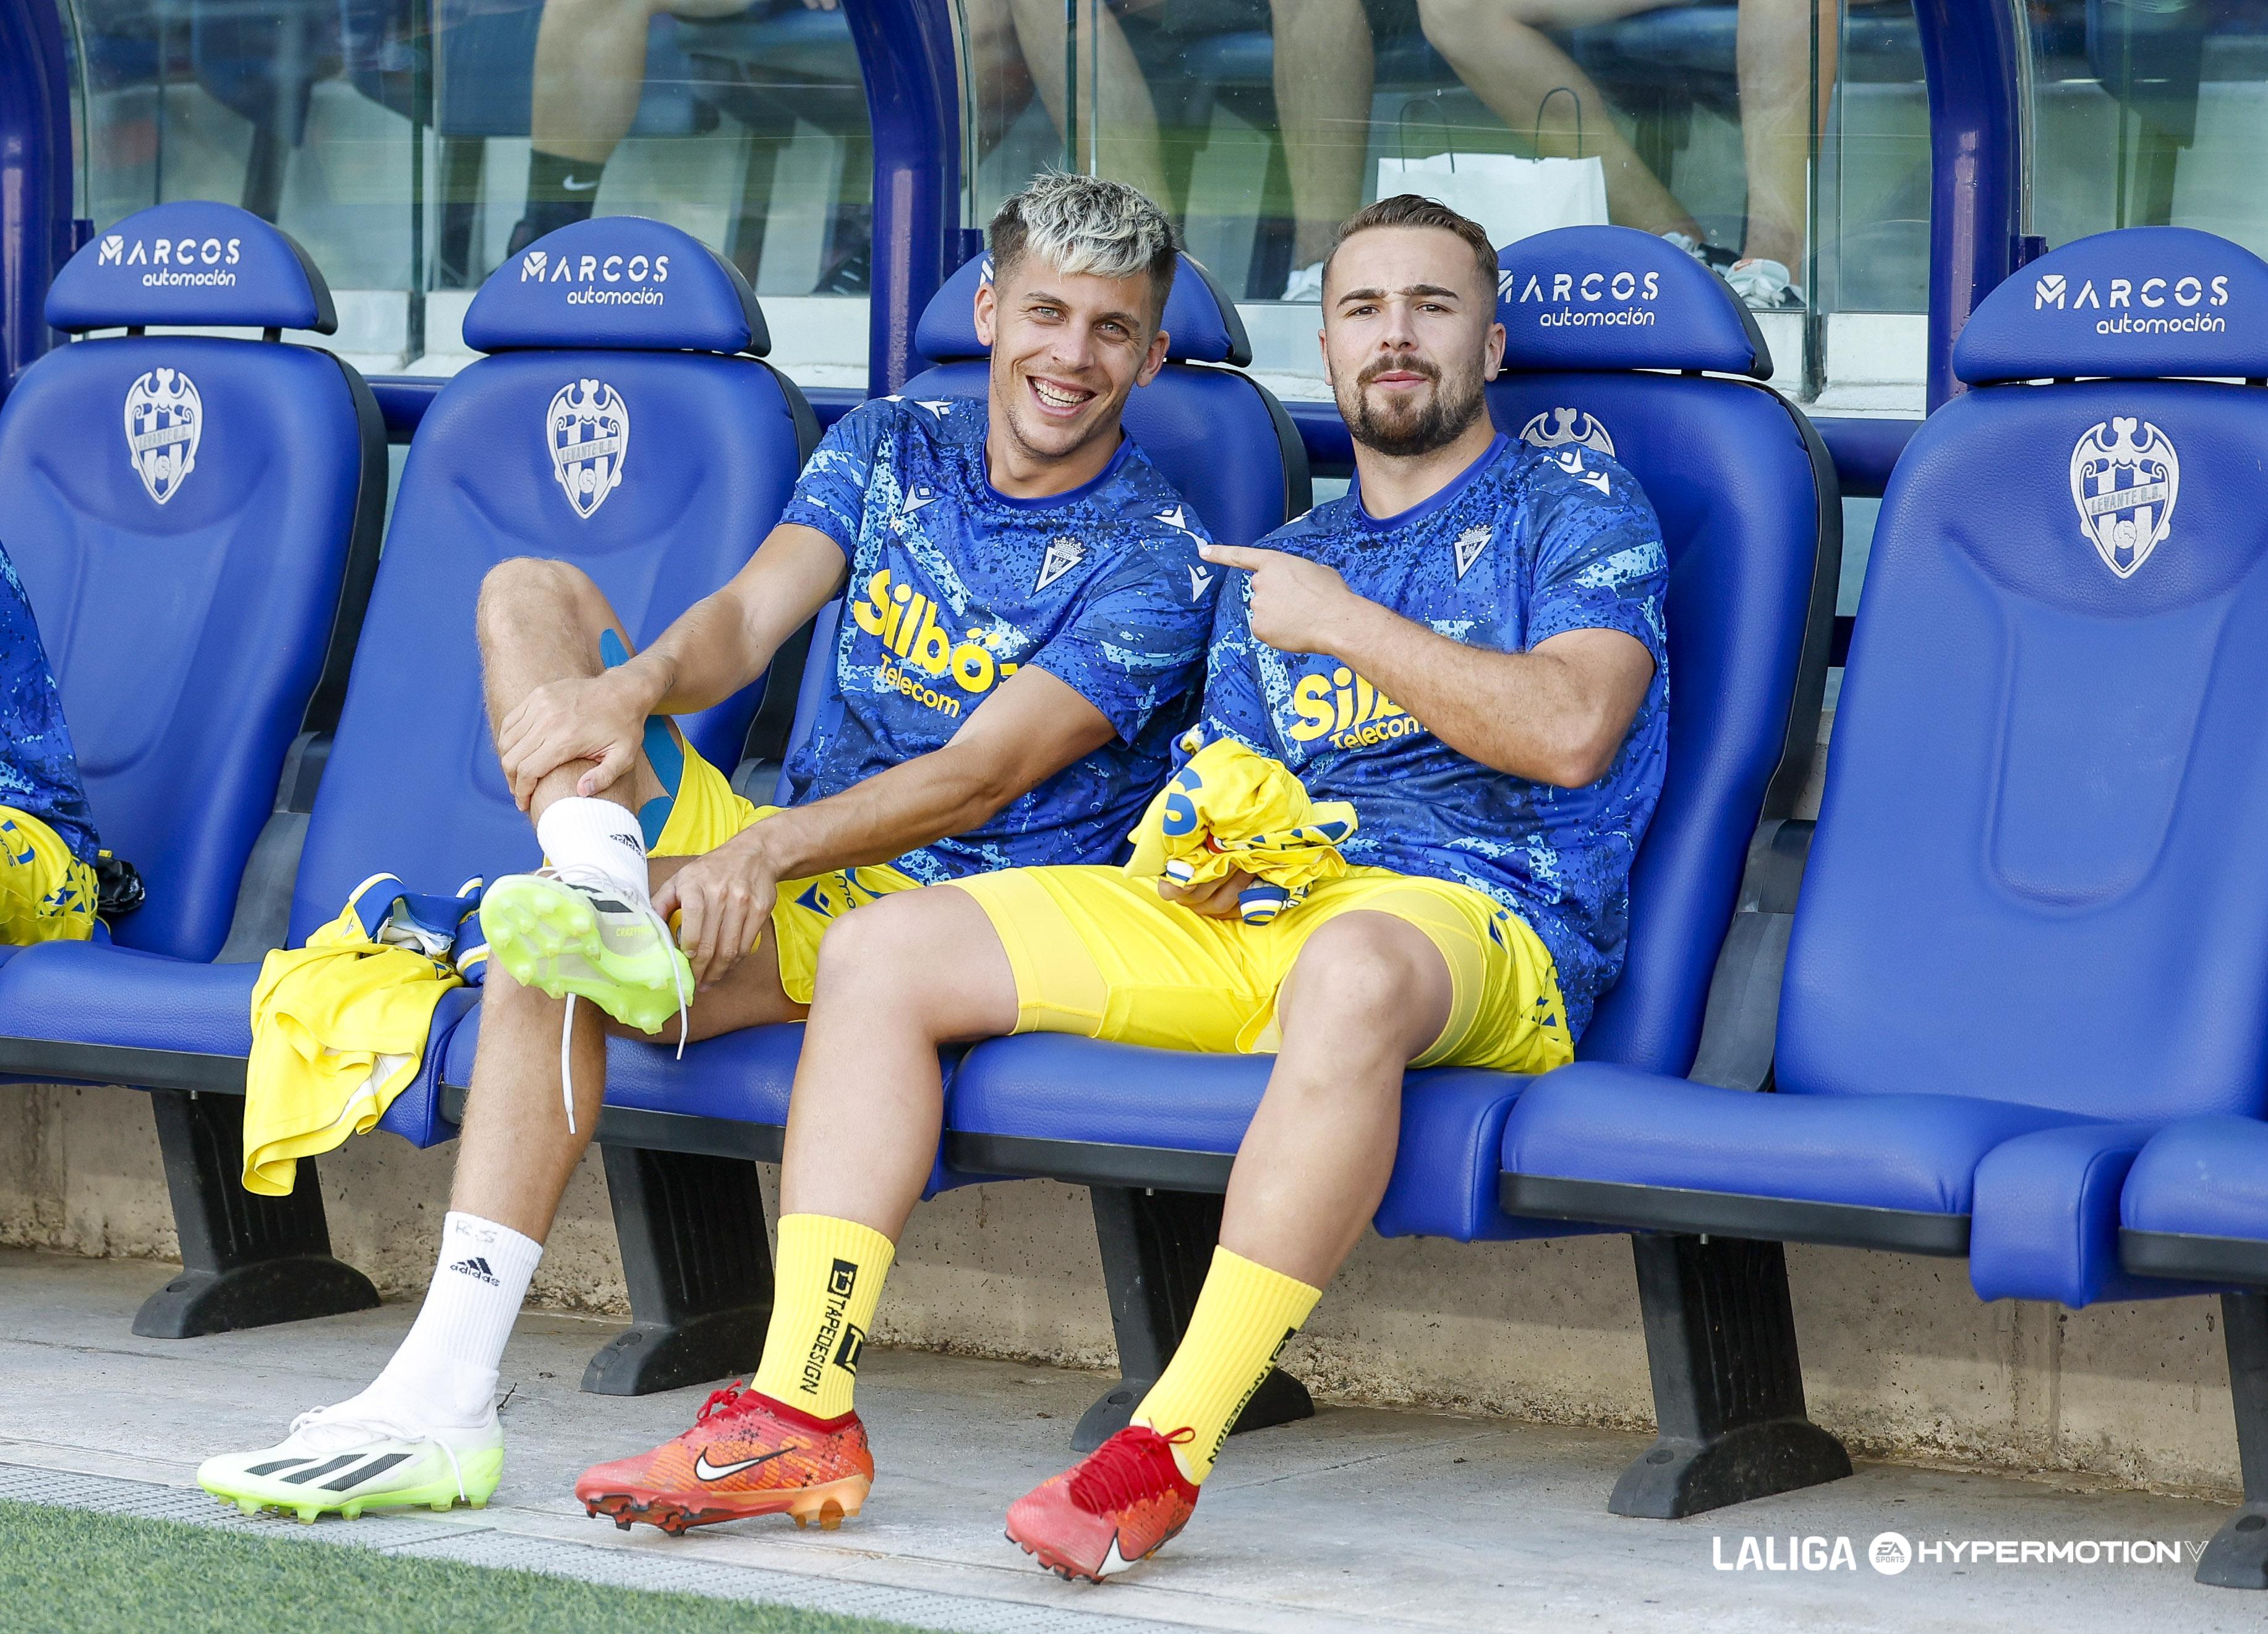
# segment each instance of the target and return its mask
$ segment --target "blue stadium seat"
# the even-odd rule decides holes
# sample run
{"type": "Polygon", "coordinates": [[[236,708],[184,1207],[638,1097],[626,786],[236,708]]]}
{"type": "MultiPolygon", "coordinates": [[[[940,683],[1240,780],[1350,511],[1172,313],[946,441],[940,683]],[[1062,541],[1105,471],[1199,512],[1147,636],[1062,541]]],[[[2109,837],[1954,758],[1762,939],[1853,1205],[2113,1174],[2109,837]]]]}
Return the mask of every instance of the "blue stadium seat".
{"type": "MultiPolygon", "coordinates": [[[[796,388],[757,360],[769,338],[746,281],[693,238],[659,223],[617,216],[562,229],[497,271],[467,313],[466,338],[489,356],[451,379],[423,419],[401,475],[390,539],[297,864],[276,867],[271,933],[240,955],[303,940],[372,872],[394,872],[414,890],[451,893],[465,880],[534,865],[536,843],[501,778],[484,717],[471,618],[482,577],[504,558],[537,554],[581,564],[609,595],[634,638],[646,640],[736,570],[773,524],[818,432],[796,388]],[[562,457],[548,426],[569,401],[614,411],[622,445],[611,466],[562,457]]],[[[241,1093],[254,962],[206,965],[75,945],[11,961],[0,1012],[45,1076],[241,1093]]],[[[285,1230],[238,1189],[238,1119],[210,1112],[195,1154],[168,1161],[190,1274],[144,1313],[144,1331],[208,1331],[311,1313],[276,1269],[279,1257],[329,1260],[311,1172],[303,1165],[293,1200],[308,1209],[285,1230]],[[188,1219],[201,1209],[219,1222],[194,1244],[188,1219]]],[[[450,1030],[475,1009],[472,992],[454,991],[437,1012],[423,1074],[390,1108],[383,1125],[423,1145],[454,1133],[437,1108],[450,1030]]],[[[685,723],[690,739],[720,764],[738,762],[762,689],[755,688],[685,723]]]]}
{"type": "Polygon", "coordinates": [[[336,720],[357,627],[376,563],[387,476],[383,425],[357,372],[324,351],[272,341],[277,328],[335,329],[330,296],[320,276],[290,238],[232,205],[185,202],[142,211],[95,237],[60,272],[48,296],[48,321],[70,332],[126,330],[53,350],[25,373],[0,414],[0,536],[27,589],[57,676],[91,801],[107,844],[144,872],[149,900],[112,928],[119,945],[179,959],[210,960],[228,938],[240,886],[297,740],[328,732],[336,720]],[[144,331],[186,326],[266,329],[269,342],[144,331]]]}
{"type": "Polygon", "coordinates": [[[2207,233],[2149,227],[2087,238],[2029,266],[1982,302],[1954,352],[1955,372],[1975,388],[1932,416],[1905,450],[1884,497],[1838,712],[1822,806],[1781,973],[1760,960],[1742,981],[1742,1013],[1778,1019],[1771,1095],[1606,1062],[1580,1063],[1539,1080],[1506,1121],[1501,1202],[1511,1211],[1653,1231],[1659,1277],[1641,1279],[1659,1382],[1665,1343],[1702,1345],[1707,1320],[1749,1323],[1746,1344],[1716,1349],[1712,1390],[1742,1407],[1706,1423],[1657,1390],[1664,1440],[1616,1490],[1624,1513],[1682,1514],[1821,1478],[1828,1461],[1806,1423],[1778,1241],[1796,1240],[1966,1256],[1978,1295],[2088,1301],[2195,1291],[2122,1270],[2114,1241],[2120,1180],[2154,1127],[2191,1114],[2259,1115],[2268,1063],[2268,789],[2257,777],[2252,702],[2268,680],[2268,532],[2261,526],[2255,450],[2268,422],[2260,390],[2185,377],[2268,375],[2268,348],[2227,319],[2268,298],[2268,263],[2207,233]]]}
{"type": "MultiPolygon", "coordinates": [[[[1545,447],[1576,442],[1611,453],[1640,479],[1660,513],[1673,568],[1668,616],[1674,677],[1669,764],[1663,796],[1634,870],[1628,964],[1580,1044],[1583,1058],[1672,1073],[1692,1066],[1715,966],[1753,845],[1767,879],[1811,762],[1840,559],[1840,500],[1827,454],[1802,416],[1756,380],[1771,371],[1753,320],[1715,276],[1659,239],[1628,229],[1600,226],[1540,234],[1502,252],[1499,312],[1510,335],[1504,376],[1489,389],[1491,411],[1504,431],[1545,447]],[[1566,319],[1613,315],[1593,328],[1566,319]]],[[[1123,1424],[1151,1363],[1163,1364],[1187,1313],[1130,1293],[1142,1257],[1194,1251],[1182,1269],[1192,1297],[1214,1235],[1232,1157],[1264,1089],[1270,1063],[1259,1057],[1188,1056],[1049,1034],[981,1044],[956,1075],[948,1108],[947,1160],[973,1171],[1044,1175],[1093,1186],[1126,1378],[1081,1424],[1082,1446],[1123,1424]]],[[[1397,1166],[1376,1221],[1381,1233],[1473,1239],[1557,1234],[1568,1228],[1509,1217],[1497,1203],[1498,1134],[1527,1078],[1446,1067],[1408,1075],[1397,1166]]],[[[1736,967],[1785,931],[1786,917],[1749,905],[1727,947],[1736,967]]],[[[1243,1421],[1249,1428],[1305,1405],[1289,1380],[1243,1421]]],[[[1721,1049],[1720,1074],[1742,1064],[1721,1049]]]]}

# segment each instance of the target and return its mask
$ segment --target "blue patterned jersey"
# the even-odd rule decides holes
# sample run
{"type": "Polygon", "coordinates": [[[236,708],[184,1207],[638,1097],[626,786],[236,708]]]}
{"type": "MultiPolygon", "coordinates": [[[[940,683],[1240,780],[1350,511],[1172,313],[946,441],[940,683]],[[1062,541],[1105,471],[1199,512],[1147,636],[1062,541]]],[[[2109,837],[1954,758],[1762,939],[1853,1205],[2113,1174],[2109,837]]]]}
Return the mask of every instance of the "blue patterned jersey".
{"type": "Polygon", "coordinates": [[[35,816],[53,828],[77,860],[92,865],[100,844],[80,777],[57,688],[28,600],[11,559],[0,548],[0,805],[35,816]]]}
{"type": "Polygon", "coordinates": [[[871,401],[836,423],[806,467],[782,519],[827,533],[850,556],[850,578],[834,655],[836,687],[786,769],[793,805],[835,794],[890,766],[942,747],[996,685],[1023,665],[1037,665],[1086,698],[1116,729],[1117,738],[1011,803],[978,828],[907,853],[896,865],[925,884],[1012,865],[1110,862],[1170,766],[1172,739],[1191,712],[1219,577],[1197,556],[1203,526],[1138,446],[1125,439],[1098,478],[1067,494],[1032,501],[1003,496],[989,483],[985,453],[988,407],[982,400],[871,401]]]}
{"type": "Polygon", "coordinates": [[[1640,640],[1655,658],[1654,678],[1608,775],[1585,789],[1567,790],[1503,774],[1461,754],[1332,656],[1278,652],[1250,634],[1248,578],[1226,587],[1219,605],[1204,703],[1207,736],[1232,735],[1290,765],[1314,799],[1351,801],[1360,827],[1341,849],[1349,862],[1464,882],[1529,924],[1555,958],[1571,1032],[1580,1037],[1601,992],[1619,975],[1626,934],[1629,868],[1660,794],[1666,757],[1668,682],[1664,619],[1668,563],[1654,512],[1636,481],[1610,459],[1582,447],[1537,450],[1502,438],[1439,495],[1388,519],[1371,519],[1355,492],[1311,511],[1261,542],[1334,567],[1354,592],[1446,637],[1484,649],[1520,652],[1570,629],[1615,629],[1640,640]]]}

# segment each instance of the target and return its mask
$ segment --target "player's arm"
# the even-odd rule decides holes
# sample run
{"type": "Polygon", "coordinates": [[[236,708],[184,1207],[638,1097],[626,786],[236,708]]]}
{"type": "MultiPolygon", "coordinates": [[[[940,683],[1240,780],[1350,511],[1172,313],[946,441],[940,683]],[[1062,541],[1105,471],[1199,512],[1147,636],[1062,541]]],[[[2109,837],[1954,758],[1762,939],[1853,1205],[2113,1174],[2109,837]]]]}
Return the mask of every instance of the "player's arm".
{"type": "Polygon", "coordinates": [[[1117,732],[1103,712],[1066,682],[1028,663],[987,696],[944,747],[897,764],[834,796],[779,813],[681,869],[655,894],[658,911],[681,914],[680,939],[701,986],[713,985],[749,950],[770,911],[779,881],[891,859],[946,836],[971,830],[1051,776],[1111,741],[1117,732]]]}
{"type": "Polygon", "coordinates": [[[576,787],[584,797],[603,792],[636,762],[648,716],[696,712],[721,702],[762,675],[782,643],[838,592],[848,573],[844,550],[824,532],[788,522],[775,527],[754,556],[725,586],[688,608],[650,645],[626,663],[594,676],[565,678],[534,689],[498,725],[496,741],[507,781],[524,810],[542,778],[578,760],[592,762],[576,787]]]}
{"type": "Polygon", "coordinates": [[[1251,573],[1251,626],[1256,637],[1283,651],[1329,653],[1359,673],[1449,746],[1482,764],[1532,781],[1577,789],[1604,777],[1646,696],[1654,662],[1645,644],[1619,629],[1579,629],[1555,635],[1525,653],[1491,651],[1449,639],[1351,591],[1336,571],[1319,563],[1274,550],[1211,546],[1204,552],[1211,560],[1251,573]]]}

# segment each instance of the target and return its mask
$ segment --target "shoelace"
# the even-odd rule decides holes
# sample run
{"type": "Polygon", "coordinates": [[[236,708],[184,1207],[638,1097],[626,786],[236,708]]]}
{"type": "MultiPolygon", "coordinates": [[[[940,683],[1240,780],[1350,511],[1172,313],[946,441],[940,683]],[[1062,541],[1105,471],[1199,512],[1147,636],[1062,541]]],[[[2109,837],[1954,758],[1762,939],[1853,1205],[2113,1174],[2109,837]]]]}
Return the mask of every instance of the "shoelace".
{"type": "Polygon", "coordinates": [[[1072,1474],[1069,1485],[1072,1500],[1093,1514],[1106,1514],[1128,1507],[1157,1491],[1162,1484],[1155,1466],[1163,1458],[1178,1477],[1179,1467],[1169,1449],[1195,1440],[1195,1429],[1187,1425],[1167,1435],[1138,1424],[1109,1439],[1072,1474]]]}
{"type": "MultiPolygon", "coordinates": [[[[615,899],[629,900],[634,895],[609,875],[592,866],[571,864],[539,868],[534,876],[615,899]]],[[[570,1134],[578,1133],[575,1116],[571,1061],[571,1043],[578,996],[571,992],[566,998],[560,1048],[563,1106],[570,1134]]],[[[679,1035],[675,1056],[681,1061],[688,1028],[689,1004],[677,961],[669,961],[674,991],[677,1003],[679,1035]]],[[[649,895],[640,889],[630,905],[656,931],[666,944],[674,946],[674,938],[666,922],[653,907],[649,895]]]]}
{"type": "Polygon", "coordinates": [[[706,1421],[715,1413],[731,1410],[748,1391],[747,1380],[735,1380],[730,1385],[711,1393],[696,1414],[696,1425],[706,1421]]]}
{"type": "Polygon", "coordinates": [[[310,1431],[338,1432],[333,1436],[314,1435],[306,1437],[311,1446],[320,1440],[330,1441],[330,1446],[318,1447],[318,1452],[342,1452],[376,1441],[387,1440],[436,1446],[444,1454],[451,1467],[460,1501],[470,1502],[458,1458],[453,1447],[442,1439],[405,1424],[373,1417],[329,1417],[334,1408],[318,1408],[301,1413],[291,1422],[290,1434],[296,1437],[310,1431]]]}

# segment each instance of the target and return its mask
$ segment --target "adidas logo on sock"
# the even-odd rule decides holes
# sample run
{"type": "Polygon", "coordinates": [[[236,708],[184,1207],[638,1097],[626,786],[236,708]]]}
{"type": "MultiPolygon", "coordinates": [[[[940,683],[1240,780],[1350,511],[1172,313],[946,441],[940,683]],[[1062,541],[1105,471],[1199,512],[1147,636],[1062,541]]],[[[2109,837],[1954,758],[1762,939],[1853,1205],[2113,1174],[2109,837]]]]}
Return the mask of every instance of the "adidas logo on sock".
{"type": "Polygon", "coordinates": [[[609,835],[610,838],[637,854],[643,859],[645,854],[641,837],[634,835],[616,832],[609,835]]]}
{"type": "Polygon", "coordinates": [[[491,1286],[500,1286],[500,1279],[494,1275],[489,1263],[483,1257],[472,1257],[453,1263],[448,1268],[453,1271],[469,1276],[491,1286]]]}

